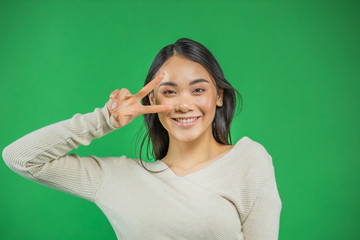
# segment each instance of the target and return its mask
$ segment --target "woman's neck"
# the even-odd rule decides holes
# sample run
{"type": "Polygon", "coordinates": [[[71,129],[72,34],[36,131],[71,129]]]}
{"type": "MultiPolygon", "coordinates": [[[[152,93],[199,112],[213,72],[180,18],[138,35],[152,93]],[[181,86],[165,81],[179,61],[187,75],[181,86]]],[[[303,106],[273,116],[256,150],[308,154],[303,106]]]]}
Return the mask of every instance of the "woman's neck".
{"type": "Polygon", "coordinates": [[[210,136],[203,136],[196,139],[192,141],[180,141],[170,136],[169,147],[167,155],[161,160],[166,163],[166,164],[182,168],[189,168],[198,164],[203,163],[215,158],[225,152],[231,149],[232,146],[228,145],[224,145],[217,142],[212,135],[210,136]]]}

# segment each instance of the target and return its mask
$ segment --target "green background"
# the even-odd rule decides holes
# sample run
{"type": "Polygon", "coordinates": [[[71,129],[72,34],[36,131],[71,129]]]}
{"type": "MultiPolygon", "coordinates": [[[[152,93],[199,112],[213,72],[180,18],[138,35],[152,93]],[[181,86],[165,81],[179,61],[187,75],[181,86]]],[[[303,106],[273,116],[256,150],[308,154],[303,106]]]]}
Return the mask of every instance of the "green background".
{"type": "MultiPolygon", "coordinates": [[[[161,48],[176,41],[179,37],[188,37],[205,45],[217,58],[228,80],[242,94],[244,101],[243,111],[233,120],[232,135],[235,142],[245,135],[262,144],[273,158],[279,192],[283,205],[281,216],[279,239],[360,239],[359,220],[359,142],[359,107],[360,5],[358,1],[148,1],[0,1],[0,55],[1,149],[26,134],[49,124],[70,118],[76,113],[86,113],[103,106],[114,89],[125,87],[136,93],[141,87],[154,57],[161,48]]],[[[101,210],[93,203],[30,181],[14,173],[1,160],[0,165],[1,196],[0,201],[0,239],[116,239],[113,229],[101,210]]],[[[136,156],[131,139],[143,122],[139,117],[131,124],[74,151],[80,155],[117,156],[136,156]]]]}

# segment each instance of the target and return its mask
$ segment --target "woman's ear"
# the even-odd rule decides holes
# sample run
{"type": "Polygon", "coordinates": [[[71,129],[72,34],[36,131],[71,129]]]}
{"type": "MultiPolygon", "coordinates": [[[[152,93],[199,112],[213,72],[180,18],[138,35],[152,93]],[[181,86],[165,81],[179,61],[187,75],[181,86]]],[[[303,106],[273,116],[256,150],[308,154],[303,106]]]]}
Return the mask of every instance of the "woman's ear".
{"type": "Polygon", "coordinates": [[[220,88],[218,89],[218,93],[216,105],[219,107],[221,107],[223,104],[223,90],[224,89],[220,88]]]}
{"type": "Polygon", "coordinates": [[[151,92],[149,95],[149,100],[151,105],[156,105],[156,101],[154,96],[154,92],[151,92]]]}

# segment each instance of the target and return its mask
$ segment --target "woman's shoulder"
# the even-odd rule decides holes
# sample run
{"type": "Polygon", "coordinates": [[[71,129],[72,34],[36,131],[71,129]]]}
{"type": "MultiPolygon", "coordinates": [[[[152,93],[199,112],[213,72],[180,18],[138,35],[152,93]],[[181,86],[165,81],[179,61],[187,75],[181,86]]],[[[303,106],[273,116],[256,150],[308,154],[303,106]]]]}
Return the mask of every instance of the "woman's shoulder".
{"type": "Polygon", "coordinates": [[[272,162],[272,158],[268,151],[263,144],[256,140],[247,136],[243,136],[234,146],[234,151],[238,157],[242,158],[241,159],[241,164],[245,164],[250,166],[248,167],[261,165],[265,167],[270,167],[273,165],[272,162]]]}
{"type": "Polygon", "coordinates": [[[120,169],[128,171],[130,170],[137,171],[139,168],[141,172],[145,168],[143,167],[150,168],[150,170],[155,170],[162,169],[164,166],[157,161],[145,161],[141,160],[138,158],[133,158],[123,155],[121,156],[101,157],[101,162],[106,165],[107,168],[111,171],[117,171],[120,169]]]}

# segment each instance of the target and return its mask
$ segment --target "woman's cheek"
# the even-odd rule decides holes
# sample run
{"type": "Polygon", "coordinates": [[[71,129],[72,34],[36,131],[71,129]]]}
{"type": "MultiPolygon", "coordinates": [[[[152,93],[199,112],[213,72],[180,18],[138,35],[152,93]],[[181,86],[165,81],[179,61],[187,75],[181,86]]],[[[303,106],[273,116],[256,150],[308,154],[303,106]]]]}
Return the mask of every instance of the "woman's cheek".
{"type": "Polygon", "coordinates": [[[207,112],[215,111],[216,109],[216,103],[214,99],[210,96],[202,96],[204,97],[199,97],[196,102],[197,103],[196,105],[201,108],[202,111],[207,112]]]}
{"type": "Polygon", "coordinates": [[[163,96],[159,96],[157,99],[157,105],[172,105],[174,104],[174,100],[173,100],[169,98],[167,98],[163,96]]]}

